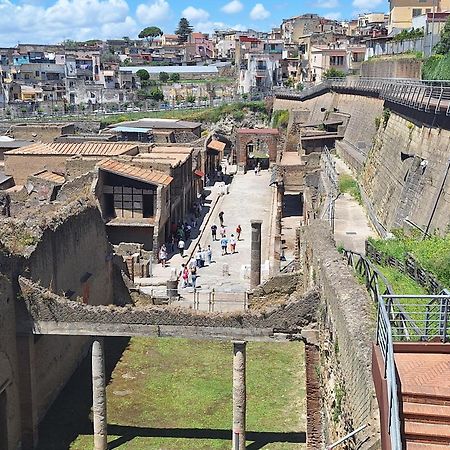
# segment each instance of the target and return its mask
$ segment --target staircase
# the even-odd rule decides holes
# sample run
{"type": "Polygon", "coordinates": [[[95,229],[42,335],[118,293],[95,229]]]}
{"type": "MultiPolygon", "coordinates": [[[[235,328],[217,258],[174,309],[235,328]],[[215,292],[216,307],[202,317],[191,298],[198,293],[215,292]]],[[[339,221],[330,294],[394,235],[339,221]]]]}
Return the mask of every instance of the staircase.
{"type": "Polygon", "coordinates": [[[448,354],[433,354],[419,353],[413,354],[401,353],[395,355],[401,388],[400,398],[403,423],[403,440],[406,450],[439,450],[450,449],[450,387],[448,354]]]}

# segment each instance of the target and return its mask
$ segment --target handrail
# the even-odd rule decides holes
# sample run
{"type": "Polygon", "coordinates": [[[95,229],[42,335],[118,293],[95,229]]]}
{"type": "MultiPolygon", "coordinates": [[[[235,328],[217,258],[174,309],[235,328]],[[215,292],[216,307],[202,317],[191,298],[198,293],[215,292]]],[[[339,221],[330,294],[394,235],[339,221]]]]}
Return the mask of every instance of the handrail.
{"type": "Polygon", "coordinates": [[[288,89],[274,91],[275,95],[280,98],[296,99],[301,100],[309,97],[324,91],[337,90],[365,92],[373,96],[377,96],[382,99],[418,110],[424,111],[435,115],[442,114],[450,115],[450,80],[425,80],[409,79],[359,78],[355,79],[347,78],[330,78],[300,92],[296,92],[288,89]]]}

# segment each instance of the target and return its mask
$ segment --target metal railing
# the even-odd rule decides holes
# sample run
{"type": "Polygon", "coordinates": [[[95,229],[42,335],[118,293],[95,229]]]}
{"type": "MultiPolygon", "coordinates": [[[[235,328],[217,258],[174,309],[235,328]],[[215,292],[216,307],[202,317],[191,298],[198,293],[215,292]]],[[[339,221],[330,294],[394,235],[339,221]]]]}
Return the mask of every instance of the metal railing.
{"type": "Polygon", "coordinates": [[[247,310],[249,305],[248,296],[248,292],[244,291],[240,292],[232,292],[218,291],[214,289],[208,290],[200,290],[194,290],[193,295],[193,301],[192,306],[194,310],[199,310],[211,312],[222,312],[240,310],[247,310]]]}
{"type": "Polygon", "coordinates": [[[382,99],[421,111],[433,114],[443,114],[450,115],[450,80],[439,80],[433,81],[410,79],[359,78],[331,78],[301,92],[296,92],[291,90],[287,90],[276,92],[275,95],[280,98],[288,98],[301,100],[313,96],[322,92],[334,90],[347,92],[349,91],[366,93],[377,96],[382,99]]]}
{"type": "Polygon", "coordinates": [[[321,157],[322,174],[324,175],[327,186],[327,196],[326,203],[322,211],[321,219],[327,219],[334,233],[335,202],[340,193],[339,186],[339,177],[335,165],[335,163],[327,146],[324,147],[321,157]]]}

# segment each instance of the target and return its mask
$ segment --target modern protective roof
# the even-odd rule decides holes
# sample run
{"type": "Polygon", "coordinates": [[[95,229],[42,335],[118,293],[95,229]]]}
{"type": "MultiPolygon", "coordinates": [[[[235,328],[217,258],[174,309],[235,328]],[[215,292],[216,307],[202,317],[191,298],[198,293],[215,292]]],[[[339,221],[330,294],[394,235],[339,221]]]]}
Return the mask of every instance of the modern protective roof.
{"type": "Polygon", "coordinates": [[[49,143],[40,143],[40,142],[5,152],[6,155],[64,155],[71,156],[75,155],[98,156],[117,156],[126,154],[133,150],[138,149],[136,144],[119,143],[115,142],[93,142],[71,143],[59,143],[55,142],[49,143]]]}
{"type": "Polygon", "coordinates": [[[267,134],[271,134],[275,135],[279,134],[279,133],[278,129],[271,128],[257,129],[243,128],[237,129],[237,133],[242,134],[262,134],[260,135],[267,134]]]}
{"type": "Polygon", "coordinates": [[[122,176],[144,182],[145,183],[167,186],[172,182],[173,178],[163,172],[154,170],[137,167],[114,160],[109,159],[101,161],[98,165],[99,169],[122,176]]]}
{"type": "Polygon", "coordinates": [[[120,67],[119,70],[123,72],[130,72],[135,73],[139,70],[146,70],[150,74],[158,74],[162,72],[170,73],[191,74],[217,74],[219,69],[214,65],[209,65],[207,66],[128,66],[120,67]]]}
{"type": "Polygon", "coordinates": [[[114,131],[122,132],[135,133],[147,133],[153,129],[150,128],[138,127],[118,126],[113,128],[114,131]]]}
{"type": "Polygon", "coordinates": [[[219,151],[223,151],[225,149],[226,145],[226,144],[220,141],[216,140],[212,140],[212,141],[208,143],[207,147],[211,149],[219,151]]]}
{"type": "Polygon", "coordinates": [[[37,173],[32,176],[37,178],[57,184],[63,184],[65,181],[65,177],[57,173],[46,170],[37,173]]]}
{"type": "Polygon", "coordinates": [[[197,122],[184,121],[175,119],[146,118],[145,118],[133,121],[122,122],[116,125],[112,125],[108,128],[116,129],[119,127],[148,128],[146,129],[193,129],[201,126],[201,123],[197,122]]]}

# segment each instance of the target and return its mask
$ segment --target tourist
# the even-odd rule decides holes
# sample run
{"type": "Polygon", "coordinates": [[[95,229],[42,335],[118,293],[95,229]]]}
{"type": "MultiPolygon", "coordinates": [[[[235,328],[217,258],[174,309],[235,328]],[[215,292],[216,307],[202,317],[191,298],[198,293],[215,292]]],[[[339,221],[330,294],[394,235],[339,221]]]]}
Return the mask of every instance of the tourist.
{"type": "Polygon", "coordinates": [[[207,249],[205,248],[203,248],[201,252],[202,263],[202,267],[205,267],[207,260],[207,249]]]}
{"type": "Polygon", "coordinates": [[[235,253],[236,245],[236,240],[233,233],[232,233],[229,241],[230,247],[230,253],[234,254],[235,253]]]}
{"type": "Polygon", "coordinates": [[[181,257],[185,257],[184,256],[185,243],[183,239],[180,239],[178,243],[178,247],[181,257]]]}
{"type": "Polygon", "coordinates": [[[208,245],[208,247],[206,251],[206,262],[209,264],[207,265],[211,265],[212,259],[212,250],[210,245],[208,245]]]}
{"type": "Polygon", "coordinates": [[[202,267],[203,267],[202,251],[200,247],[199,247],[196,253],[195,258],[197,267],[201,268],[202,267]]]}
{"type": "Polygon", "coordinates": [[[223,238],[226,234],[226,228],[223,226],[221,226],[220,230],[219,230],[221,238],[223,238]]]}
{"type": "Polygon", "coordinates": [[[217,225],[213,224],[212,223],[211,229],[212,237],[213,241],[216,241],[217,239],[217,235],[216,237],[217,231],[217,225]]]}
{"type": "Polygon", "coordinates": [[[184,266],[182,277],[183,282],[182,287],[185,288],[188,286],[189,272],[189,271],[187,267],[188,266],[184,266]]]}
{"type": "Polygon", "coordinates": [[[261,170],[261,166],[259,162],[257,164],[257,174],[259,174],[261,170]]]}
{"type": "Polygon", "coordinates": [[[189,240],[191,236],[191,232],[192,228],[188,223],[185,223],[185,229],[186,239],[189,240]]]}
{"type": "Polygon", "coordinates": [[[254,170],[254,174],[257,175],[258,175],[258,170],[256,165],[255,164],[254,170]]]}
{"type": "Polygon", "coordinates": [[[227,254],[227,250],[228,240],[226,237],[226,235],[225,235],[221,238],[220,243],[222,250],[222,256],[226,255],[227,254]]]}
{"type": "Polygon", "coordinates": [[[191,266],[190,272],[191,280],[191,284],[195,291],[196,287],[197,273],[197,268],[198,267],[194,266],[192,268],[191,266]]]}
{"type": "Polygon", "coordinates": [[[164,244],[163,244],[160,249],[159,254],[159,259],[162,265],[162,267],[166,267],[167,253],[166,245],[164,244]]]}
{"type": "Polygon", "coordinates": [[[175,250],[176,239],[174,234],[172,234],[171,236],[170,245],[169,243],[170,247],[170,252],[173,254],[175,250]]]}
{"type": "Polygon", "coordinates": [[[237,238],[238,242],[240,240],[240,236],[242,231],[242,229],[240,225],[238,225],[236,229],[237,238]]]}
{"type": "Polygon", "coordinates": [[[224,213],[222,210],[219,214],[220,225],[223,227],[224,223],[224,213]]]}

